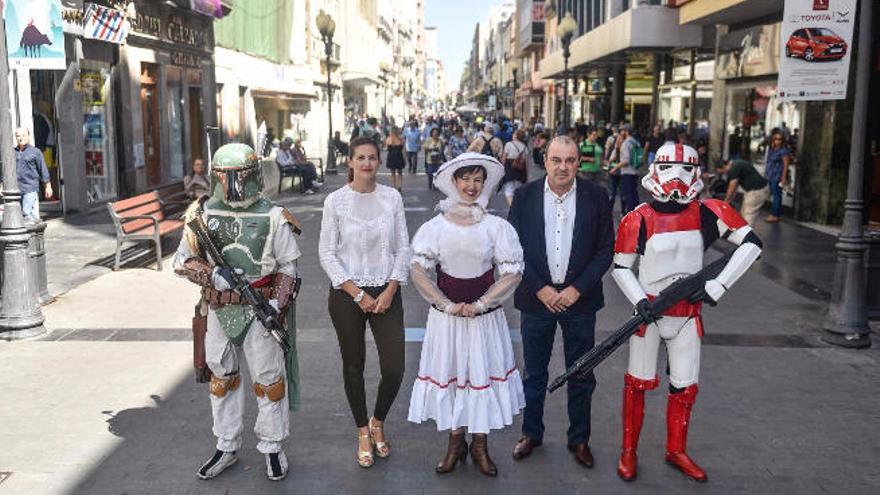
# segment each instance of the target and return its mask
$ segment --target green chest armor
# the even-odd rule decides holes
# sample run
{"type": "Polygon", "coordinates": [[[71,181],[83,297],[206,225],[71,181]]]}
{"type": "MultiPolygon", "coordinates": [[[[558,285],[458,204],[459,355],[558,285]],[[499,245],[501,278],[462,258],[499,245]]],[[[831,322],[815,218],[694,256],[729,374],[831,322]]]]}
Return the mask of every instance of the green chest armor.
{"type": "MultiPolygon", "coordinates": [[[[271,201],[262,198],[248,208],[234,208],[212,199],[205,204],[207,231],[230,267],[242,269],[247,277],[259,277],[261,273],[263,255],[271,230],[271,220],[269,213],[274,205],[271,201]]],[[[225,305],[215,311],[219,321],[228,339],[235,345],[241,345],[254,318],[254,314],[249,305],[225,305]]]]}

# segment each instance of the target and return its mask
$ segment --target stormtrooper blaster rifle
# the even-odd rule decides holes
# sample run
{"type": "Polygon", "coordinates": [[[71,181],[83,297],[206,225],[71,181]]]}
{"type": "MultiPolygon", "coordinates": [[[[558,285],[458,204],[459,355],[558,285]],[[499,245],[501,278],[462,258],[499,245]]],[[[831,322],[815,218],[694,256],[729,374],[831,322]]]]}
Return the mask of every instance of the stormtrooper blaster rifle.
{"type": "MultiPolygon", "coordinates": [[[[549,385],[548,391],[553,392],[564,384],[574,375],[584,375],[590,372],[628,340],[643,325],[652,321],[637,312],[632,318],[603,341],[585,353],[562,374],[549,385]]],[[[677,280],[661,292],[651,303],[651,313],[659,315],[682,300],[697,298],[704,289],[706,282],[715,278],[721,273],[732,256],[733,251],[706,266],[702,270],[687,277],[677,280]]]]}
{"type": "Polygon", "coordinates": [[[203,249],[214,265],[220,268],[218,272],[252,309],[256,317],[273,338],[278,342],[285,354],[289,352],[291,347],[288,341],[288,333],[281,323],[278,312],[265,298],[261,293],[253,288],[244,276],[236,272],[233,268],[228,266],[209,235],[204,220],[198,215],[186,224],[196,236],[199,244],[203,249]]]}

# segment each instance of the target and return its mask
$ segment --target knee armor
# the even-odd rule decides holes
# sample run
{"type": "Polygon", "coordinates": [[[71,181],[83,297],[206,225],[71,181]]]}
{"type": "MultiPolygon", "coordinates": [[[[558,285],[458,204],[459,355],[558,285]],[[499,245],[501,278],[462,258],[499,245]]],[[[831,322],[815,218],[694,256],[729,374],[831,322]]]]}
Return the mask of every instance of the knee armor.
{"type": "Polygon", "coordinates": [[[224,397],[228,392],[233,391],[240,385],[240,375],[236,374],[223,378],[218,377],[212,374],[210,380],[210,384],[209,388],[211,394],[217,397],[224,397]]]}
{"type": "Polygon", "coordinates": [[[265,385],[255,382],[253,385],[254,391],[257,397],[261,398],[265,397],[272,402],[277,402],[283,399],[285,394],[285,382],[283,377],[271,384],[265,385]]]}

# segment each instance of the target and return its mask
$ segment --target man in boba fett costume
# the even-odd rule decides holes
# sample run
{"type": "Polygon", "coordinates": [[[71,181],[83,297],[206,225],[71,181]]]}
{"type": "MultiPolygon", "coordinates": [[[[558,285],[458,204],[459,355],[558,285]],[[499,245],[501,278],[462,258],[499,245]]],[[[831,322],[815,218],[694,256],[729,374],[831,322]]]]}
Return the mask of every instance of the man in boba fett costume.
{"type": "Polygon", "coordinates": [[[213,265],[191,229],[187,226],[173,262],[175,272],[202,287],[202,297],[194,323],[194,362],[198,381],[209,381],[214,434],[217,438],[216,451],[198,470],[197,476],[203,480],[215,477],[238,460],[236,453],[241,448],[242,420],[246,390],[252,389],[241,384],[240,368],[244,354],[258,405],[255,433],[259,440],[257,450],[266,455],[267,476],[272,480],[282,480],[289,467],[281,445],[289,432],[289,411],[298,408],[298,383],[295,341],[295,322],[294,305],[298,284],[295,260],[301,255],[294,236],[300,232],[296,220],[288,211],[262,196],[263,184],[259,159],[251,147],[239,143],[221,146],[212,159],[210,196],[204,196],[192,204],[185,214],[187,222],[200,215],[207,226],[208,235],[222,255],[227,266],[242,276],[277,310],[288,331],[291,350],[286,355],[279,344],[255,317],[252,309],[230,285],[219,267],[213,265]],[[195,321],[206,317],[206,330],[202,338],[195,321]],[[201,351],[199,341],[205,342],[201,351]]]}

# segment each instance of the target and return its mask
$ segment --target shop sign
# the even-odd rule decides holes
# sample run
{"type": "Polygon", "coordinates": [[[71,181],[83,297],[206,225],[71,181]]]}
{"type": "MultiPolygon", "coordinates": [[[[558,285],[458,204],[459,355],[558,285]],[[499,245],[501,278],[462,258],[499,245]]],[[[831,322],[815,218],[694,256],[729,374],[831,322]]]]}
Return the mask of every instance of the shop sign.
{"type": "Polygon", "coordinates": [[[190,53],[175,51],[171,51],[170,56],[172,64],[183,67],[197,68],[201,68],[201,57],[199,57],[190,53]]]}
{"type": "Polygon", "coordinates": [[[204,49],[208,49],[208,34],[203,30],[184,25],[173,17],[168,23],[166,32],[167,36],[167,40],[177,43],[184,44],[195,48],[204,49]]]}
{"type": "Polygon", "coordinates": [[[85,20],[83,29],[85,38],[92,39],[119,44],[125,44],[129,29],[129,24],[123,12],[91,3],[86,3],[85,20]]]}
{"type": "Polygon", "coordinates": [[[716,66],[716,78],[723,79],[750,77],[777,74],[779,70],[779,52],[777,48],[779,41],[780,24],[763,25],[731,32],[721,37],[718,44],[718,54],[716,66]]]}
{"type": "Polygon", "coordinates": [[[154,12],[144,6],[139,6],[137,15],[131,26],[133,31],[139,34],[147,35],[169,43],[186,45],[190,47],[205,51],[211,51],[210,33],[202,27],[203,22],[199,16],[194,19],[197,23],[193,25],[193,19],[175,15],[167,15],[163,14],[159,17],[150,14],[154,12]]]}
{"type": "Polygon", "coordinates": [[[807,100],[834,100],[846,98],[847,84],[856,12],[856,0],[790,0],[785,2],[779,51],[781,60],[778,84],[778,97],[782,100],[792,101],[807,100]]]}
{"type": "Polygon", "coordinates": [[[62,70],[66,68],[65,45],[60,0],[50,0],[36,3],[32,0],[6,0],[4,3],[9,67],[13,68],[62,70]]]}
{"type": "Polygon", "coordinates": [[[63,24],[63,32],[79,36],[83,35],[83,0],[61,0],[61,13],[63,24]]]}

